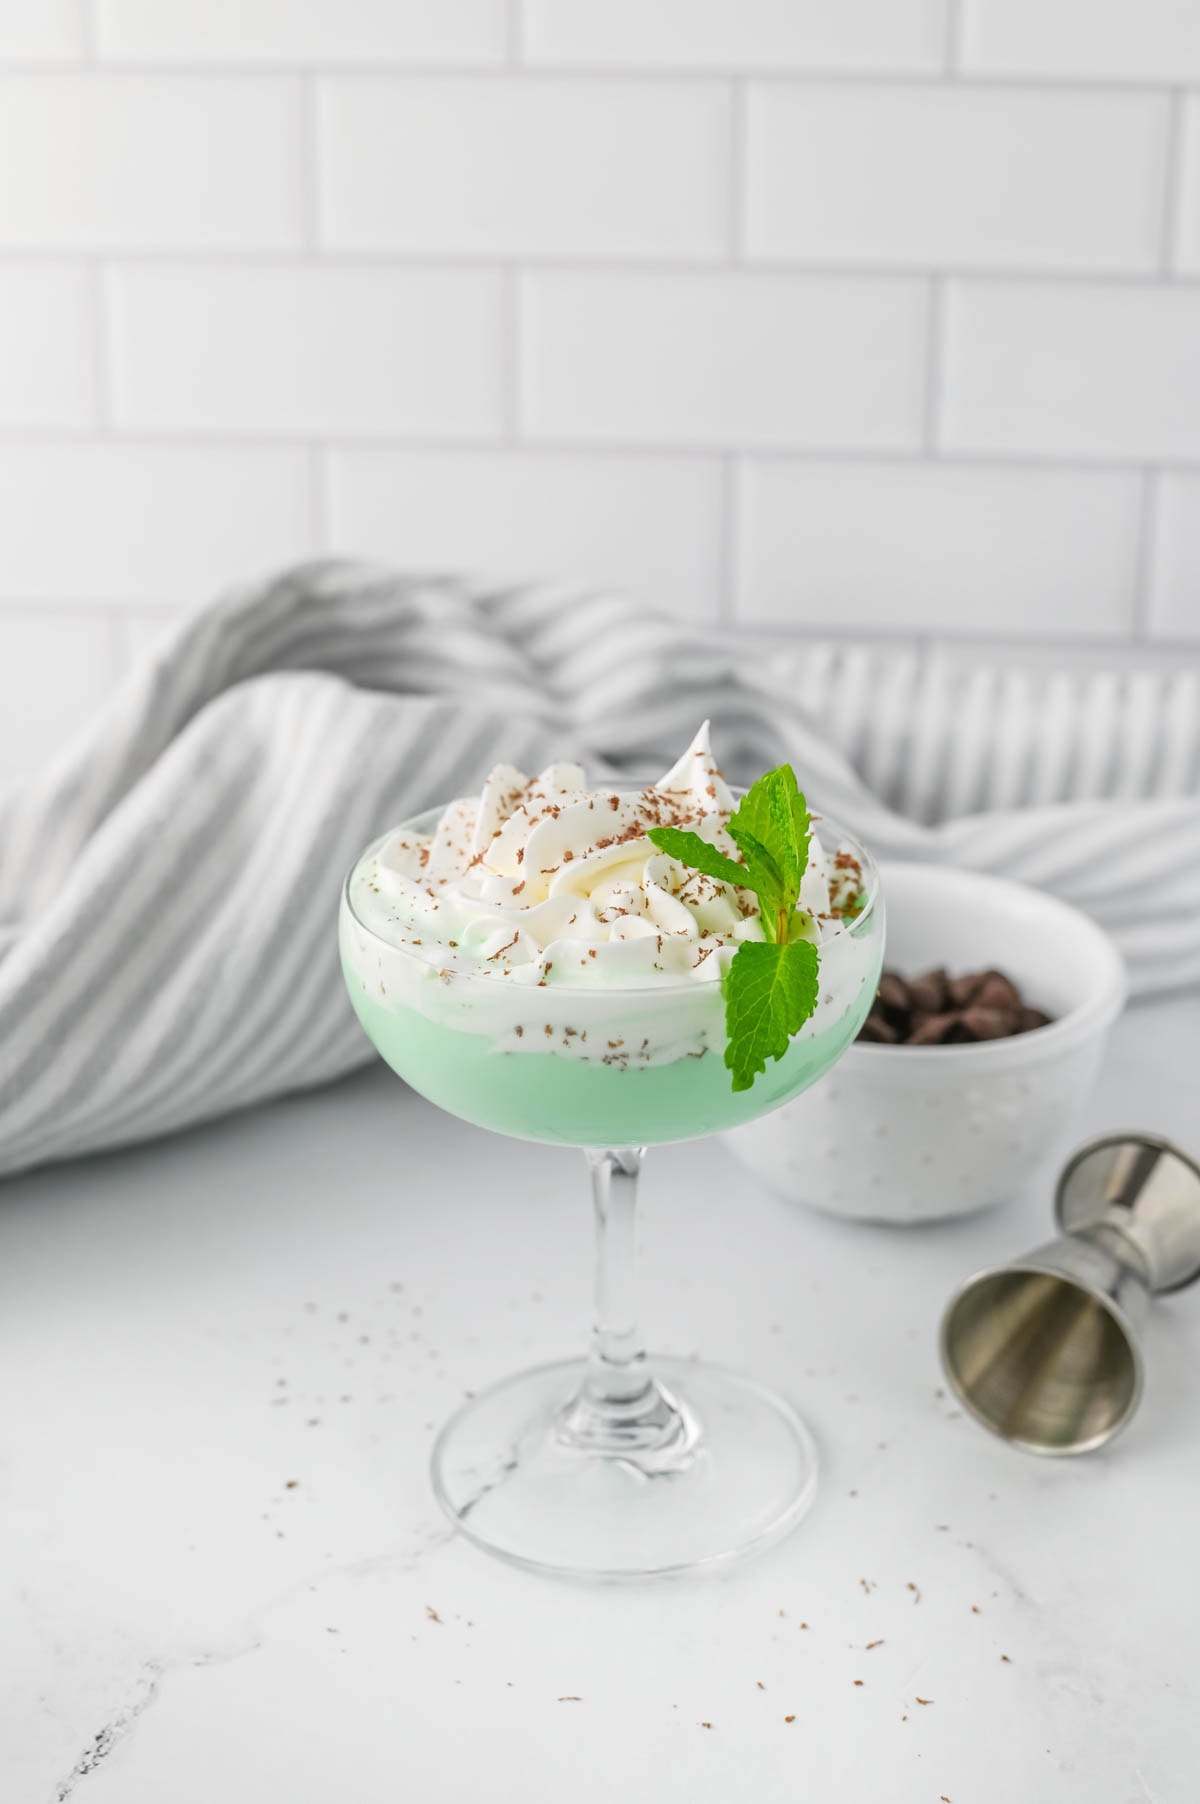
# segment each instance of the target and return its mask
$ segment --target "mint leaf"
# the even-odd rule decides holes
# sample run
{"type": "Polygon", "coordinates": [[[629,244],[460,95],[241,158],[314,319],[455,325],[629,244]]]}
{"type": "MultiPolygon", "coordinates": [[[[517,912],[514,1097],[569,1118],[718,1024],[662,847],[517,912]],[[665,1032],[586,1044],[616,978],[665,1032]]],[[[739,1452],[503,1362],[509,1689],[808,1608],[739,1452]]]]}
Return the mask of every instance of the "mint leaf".
{"type": "Polygon", "coordinates": [[[725,977],[727,1047],[723,1060],[732,1073],[732,1088],[736,1092],[751,1088],[756,1075],[765,1071],[767,1058],[778,1060],[786,1051],[791,1038],[814,1012],[818,995],[818,951],[809,940],[795,940],[785,944],[746,941],[740,945],[725,977]]]}
{"type": "Polygon", "coordinates": [[[738,864],[693,832],[671,828],[650,829],[650,842],[684,864],[752,892],[758,899],[763,941],[744,941],[738,948],[723,979],[727,1043],[724,1062],[733,1074],[733,1091],[747,1090],[770,1059],[778,1059],[816,1007],[818,992],[818,930],[812,915],[798,908],[799,891],[808,862],[811,839],[811,817],[791,766],[785,764],[757,779],[730,818],[727,829],[745,863],[738,864]]]}
{"type": "Polygon", "coordinates": [[[808,860],[811,824],[808,810],[790,763],[766,773],[753,784],[731,818],[728,831],[750,865],[752,861],[746,842],[750,841],[767,851],[779,876],[788,909],[794,908],[808,860]]]}
{"type": "Polygon", "coordinates": [[[728,857],[695,832],[675,828],[649,828],[647,836],[656,847],[684,864],[713,877],[742,887],[753,888],[746,868],[728,857]]]}
{"type": "Polygon", "coordinates": [[[786,885],[784,877],[771,853],[751,834],[742,829],[738,833],[736,842],[745,862],[747,874],[743,885],[753,890],[759,901],[763,928],[766,938],[773,940],[779,937],[778,929],[789,905],[786,899],[786,885]]]}

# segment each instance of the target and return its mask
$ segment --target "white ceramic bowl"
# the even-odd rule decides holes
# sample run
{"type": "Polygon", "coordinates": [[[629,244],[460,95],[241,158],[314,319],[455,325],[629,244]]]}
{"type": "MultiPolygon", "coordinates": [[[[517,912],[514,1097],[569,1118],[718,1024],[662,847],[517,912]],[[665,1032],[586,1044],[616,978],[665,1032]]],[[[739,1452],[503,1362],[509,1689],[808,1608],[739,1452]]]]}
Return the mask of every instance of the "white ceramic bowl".
{"type": "Polygon", "coordinates": [[[882,1221],[909,1222],[969,1213],[1013,1194],[1047,1159],[1067,1148],[1078,1112],[1094,1082],[1109,1031],[1125,1000],[1126,980],[1120,955],[1107,935],[1084,913],[1035,889],[994,877],[930,865],[894,863],[880,874],[887,913],[886,965],[908,976],[942,965],[955,975],[994,966],[1012,977],[1027,1002],[1052,1015],[1052,1025],[1009,1039],[948,1046],[915,1047],[856,1042],[825,1080],[784,1107],[725,1137],[737,1157],[781,1194],[838,1214],[882,1221]]]}

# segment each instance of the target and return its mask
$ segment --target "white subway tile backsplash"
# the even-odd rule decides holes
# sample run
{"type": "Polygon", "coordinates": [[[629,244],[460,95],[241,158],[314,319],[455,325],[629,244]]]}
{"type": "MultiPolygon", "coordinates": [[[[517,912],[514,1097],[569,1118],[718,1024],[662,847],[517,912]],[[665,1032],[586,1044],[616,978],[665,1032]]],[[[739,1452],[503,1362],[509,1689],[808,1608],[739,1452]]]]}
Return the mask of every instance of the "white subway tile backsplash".
{"type": "Polygon", "coordinates": [[[163,447],[124,444],[44,445],[0,445],[0,600],[130,602],[171,607],[206,598],[222,587],[311,552],[309,465],[303,452],[290,449],[163,447]]]}
{"type": "Polygon", "coordinates": [[[0,428],[83,428],[95,420],[95,384],[90,313],[90,290],[87,272],[79,265],[0,265],[0,428]]]}
{"type": "Polygon", "coordinates": [[[1200,96],[1191,94],[1183,104],[1180,139],[1180,167],[1177,209],[1177,242],[1174,248],[1175,261],[1180,270],[1191,275],[1200,274],[1200,96]]]}
{"type": "Polygon", "coordinates": [[[942,64],[946,0],[775,0],[564,0],[525,0],[525,57],[533,63],[641,68],[771,69],[936,71],[942,64]]]}
{"type": "Polygon", "coordinates": [[[336,65],[349,62],[488,63],[503,60],[506,41],[506,0],[210,0],[188,5],[160,0],[95,0],[100,56],[113,61],[177,61],[188,64],[273,62],[336,65]]]}
{"type": "Polygon", "coordinates": [[[950,282],[946,297],[942,424],[945,446],[952,450],[1139,459],[1195,459],[1200,455],[1200,289],[1135,285],[950,282]]]}
{"type": "Polygon", "coordinates": [[[808,278],[740,274],[595,274],[558,272],[526,275],[521,288],[520,421],[528,437],[576,441],[720,445],[776,445],[891,449],[917,446],[921,428],[926,299],[922,284],[901,278],[884,280],[808,278]]]}
{"type": "Polygon", "coordinates": [[[1150,630],[1155,637],[1200,640],[1200,475],[1175,473],[1160,477],[1153,562],[1155,577],[1150,608],[1150,630]]]}
{"type": "Polygon", "coordinates": [[[3,0],[0,10],[0,60],[18,63],[27,62],[61,63],[81,59],[85,45],[84,0],[3,0]]]}
{"type": "Polygon", "coordinates": [[[300,242],[301,190],[298,101],[290,82],[267,78],[62,75],[11,75],[0,78],[0,244],[33,249],[282,249],[300,242]]]}
{"type": "Polygon", "coordinates": [[[1131,81],[1181,83],[1200,78],[1200,9],[1190,0],[962,0],[962,66],[990,74],[1049,75],[1131,81]]]}
{"type": "Polygon", "coordinates": [[[108,293],[114,418],[120,427],[269,434],[423,434],[494,437],[501,428],[505,384],[501,277],[490,271],[289,266],[118,266],[110,277],[108,293]]]}
{"type": "Polygon", "coordinates": [[[321,240],[335,248],[478,255],[717,256],[727,247],[731,166],[729,99],[717,84],[679,84],[468,79],[349,79],[322,84],[320,116],[321,240]]]}
{"type": "Polygon", "coordinates": [[[776,459],[746,463],[740,480],[740,616],[753,622],[818,628],[968,634],[1005,633],[1044,636],[1080,633],[1109,638],[1130,632],[1134,619],[1141,492],[1137,475],[1105,471],[1081,472],[891,464],[803,463],[776,459]]]}
{"type": "Polygon", "coordinates": [[[33,775],[67,745],[110,694],[118,670],[111,621],[95,612],[43,610],[25,605],[0,612],[0,789],[33,775]]]}
{"type": "Polygon", "coordinates": [[[1158,258],[1167,101],[1157,95],[1072,93],[926,85],[815,86],[772,83],[751,88],[748,118],[748,248],[756,257],[901,266],[1147,270],[1158,258]]]}
{"type": "Polygon", "coordinates": [[[54,684],[58,635],[68,713],[85,711],[116,669],[222,586],[323,548],[507,579],[613,586],[683,617],[863,635],[877,648],[942,636],[1057,658],[1070,638],[1102,655],[1121,639],[1200,645],[1200,0],[337,0],[0,0],[0,769],[57,730],[56,701],[30,694],[27,733],[16,725],[25,688],[54,684]]]}
{"type": "Polygon", "coordinates": [[[690,619],[716,616],[721,576],[722,504],[720,467],[714,459],[565,454],[415,453],[353,450],[329,453],[328,513],[330,548],[383,558],[404,567],[476,572],[501,580],[546,579],[584,587],[611,586],[627,592],[650,607],[667,609],[690,619]]]}

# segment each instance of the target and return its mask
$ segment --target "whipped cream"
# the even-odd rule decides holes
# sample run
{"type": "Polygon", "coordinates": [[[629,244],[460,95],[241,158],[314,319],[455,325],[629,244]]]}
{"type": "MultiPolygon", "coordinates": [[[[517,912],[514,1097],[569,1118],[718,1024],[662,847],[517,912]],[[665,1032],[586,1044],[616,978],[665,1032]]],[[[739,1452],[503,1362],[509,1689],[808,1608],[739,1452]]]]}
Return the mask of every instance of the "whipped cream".
{"type": "MultiPolygon", "coordinates": [[[[579,764],[555,763],[533,778],[503,763],[492,770],[479,796],[452,801],[431,835],[401,830],[387,837],[362,859],[350,877],[343,917],[343,951],[373,999],[389,1007],[404,1003],[448,1024],[493,1034],[507,1049],[568,1051],[572,1056],[635,1056],[650,1064],[725,1042],[719,980],[742,940],[763,938],[757,901],[752,892],[697,872],[657,849],[646,835],[655,826],[693,830],[736,861],[740,855],[726,828],[735,802],[714,759],[706,722],[679,761],[655,785],[639,791],[589,786],[579,764]],[[589,1033],[606,1024],[625,1027],[588,1051],[589,1033]],[[583,991],[593,992],[600,1011],[587,1018],[583,991]]],[[[844,917],[861,888],[861,869],[851,852],[826,851],[814,831],[799,899],[821,953],[823,1009],[835,1008],[846,953],[830,961],[834,948],[855,946],[844,917]]]]}

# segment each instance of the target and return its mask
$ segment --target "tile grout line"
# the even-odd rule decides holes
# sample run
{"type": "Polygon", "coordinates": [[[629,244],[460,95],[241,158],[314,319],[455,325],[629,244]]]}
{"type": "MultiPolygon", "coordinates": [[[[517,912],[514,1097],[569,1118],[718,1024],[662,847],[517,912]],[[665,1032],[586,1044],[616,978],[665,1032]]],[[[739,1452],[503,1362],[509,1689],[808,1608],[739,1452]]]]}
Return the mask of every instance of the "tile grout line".
{"type": "Polygon", "coordinates": [[[729,100],[728,223],[728,261],[734,265],[742,265],[747,253],[746,228],[749,176],[749,106],[747,86],[744,80],[736,79],[731,83],[729,100]]]}
{"type": "Polygon", "coordinates": [[[521,445],[522,309],[519,266],[511,265],[502,271],[501,308],[502,351],[501,446],[511,452],[521,445]]]}
{"type": "Polygon", "coordinates": [[[524,71],[524,29],[523,0],[507,0],[507,8],[504,20],[504,68],[510,71],[524,71]]]}
{"type": "Polygon", "coordinates": [[[962,71],[962,37],[963,33],[962,0],[946,0],[946,12],[943,45],[944,67],[946,75],[958,76],[962,71]]]}
{"type": "Polygon", "coordinates": [[[1186,147],[1185,103],[1184,90],[1176,88],[1170,98],[1164,148],[1164,174],[1162,207],[1159,231],[1158,273],[1161,279],[1178,282],[1178,249],[1182,222],[1181,207],[1183,184],[1183,166],[1186,147]]]}
{"type": "Polygon", "coordinates": [[[82,61],[90,68],[102,67],[99,49],[99,33],[97,13],[97,0],[81,0],[80,16],[82,61]]]}
{"type": "Polygon", "coordinates": [[[936,272],[930,279],[925,323],[922,437],[922,451],[927,461],[934,461],[940,445],[946,300],[946,278],[936,272]]]}
{"type": "Polygon", "coordinates": [[[301,256],[309,260],[319,257],[321,242],[321,218],[319,174],[319,77],[310,73],[301,76],[298,85],[298,175],[299,183],[301,256]]]}
{"type": "MultiPolygon", "coordinates": [[[[223,58],[200,62],[178,59],[107,59],[97,65],[99,72],[113,80],[164,79],[187,83],[260,77],[265,83],[315,73],[346,82],[463,80],[498,83],[517,75],[527,83],[719,85],[734,75],[750,83],[779,86],[935,88],[943,84],[945,69],[937,62],[922,70],[908,66],[880,67],[744,65],[735,70],[694,66],[528,62],[510,63],[508,41],[500,54],[488,61],[449,58],[439,61],[387,59],[325,63],[281,57],[276,60],[223,58]]],[[[1200,76],[1180,83],[1174,74],[1135,77],[1073,75],[1035,71],[989,73],[974,67],[956,84],[969,91],[1046,91],[1117,96],[1200,92],[1200,76]]],[[[78,65],[15,57],[0,60],[0,77],[37,75],[53,80],[78,74],[78,65]]]]}
{"type": "MultiPolygon", "coordinates": [[[[915,285],[935,275],[964,285],[1077,289],[1112,287],[1152,294],[1164,284],[1160,268],[1044,266],[980,266],[957,264],[850,262],[753,257],[737,265],[744,275],[784,281],[915,285]]],[[[186,249],[111,245],[47,247],[33,243],[0,245],[0,269],[14,264],[47,267],[75,263],[90,250],[134,269],[191,266],[220,271],[305,270],[309,259],[305,245],[267,249],[200,245],[186,249]]],[[[529,274],[552,277],[559,274],[590,276],[600,280],[619,277],[701,280],[730,275],[727,226],[723,245],[707,256],[669,258],[636,249],[621,256],[522,252],[519,266],[529,274]]],[[[340,249],[321,259],[346,270],[420,272],[436,274],[491,273],[509,266],[514,255],[504,249],[485,253],[431,247],[420,251],[340,249]]],[[[1171,285],[1185,291],[1200,291],[1200,272],[1171,274],[1171,285]]]]}
{"type": "Polygon", "coordinates": [[[740,619],[741,579],[741,478],[740,461],[735,453],[722,457],[720,475],[721,519],[718,564],[717,624],[726,628],[736,625],[740,619]]]}
{"type": "Polygon", "coordinates": [[[112,374],[112,339],[108,284],[108,266],[104,258],[92,258],[88,263],[90,357],[92,368],[95,421],[95,436],[101,440],[110,440],[114,433],[114,404],[112,374]]]}
{"type": "Polygon", "coordinates": [[[1157,574],[1157,543],[1160,485],[1158,469],[1147,467],[1142,475],[1138,533],[1135,547],[1133,609],[1130,636],[1131,643],[1138,645],[1151,641],[1154,596],[1157,574]]]}
{"type": "MultiPolygon", "coordinates": [[[[371,453],[470,453],[500,451],[616,461],[628,458],[682,462],[709,461],[726,456],[767,463],[825,464],[838,469],[897,470],[970,470],[982,474],[992,471],[1044,474],[1139,476],[1147,466],[1147,452],[1131,451],[1126,457],[1107,453],[1092,457],[1036,450],[984,450],[941,446],[931,456],[920,443],[899,448],[869,444],[825,446],[801,443],[690,441],[572,438],[519,432],[511,448],[502,433],[446,434],[394,430],[386,432],[354,431],[342,427],[320,440],[324,448],[371,453]]],[[[113,441],[127,448],[151,452],[292,451],[303,448],[319,428],[272,431],[229,424],[221,427],[126,427],[113,434],[113,441]]],[[[89,428],[0,426],[0,448],[11,452],[24,446],[76,450],[89,445],[89,428]]],[[[1192,476],[1200,472],[1200,454],[1173,458],[1162,468],[1192,476]]]]}

